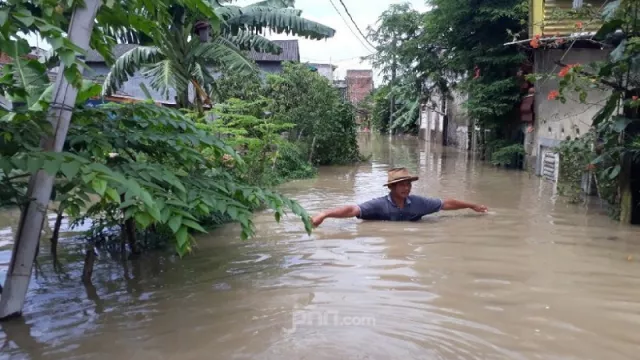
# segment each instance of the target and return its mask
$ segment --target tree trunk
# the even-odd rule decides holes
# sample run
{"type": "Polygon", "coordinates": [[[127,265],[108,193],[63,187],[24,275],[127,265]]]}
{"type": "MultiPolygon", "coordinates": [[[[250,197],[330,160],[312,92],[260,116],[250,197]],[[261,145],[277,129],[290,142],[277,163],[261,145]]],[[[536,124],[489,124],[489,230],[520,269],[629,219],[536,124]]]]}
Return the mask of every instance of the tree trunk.
{"type": "Polygon", "coordinates": [[[92,274],[93,272],[96,255],[95,250],[94,252],[93,246],[89,245],[86,251],[85,256],[83,271],[82,277],[82,281],[86,283],[91,283],[92,274]]]}
{"type": "Polygon", "coordinates": [[[625,156],[621,163],[621,169],[618,180],[620,200],[620,222],[624,224],[630,224],[633,213],[633,199],[631,185],[631,160],[629,156],[625,156]]]}
{"type": "Polygon", "coordinates": [[[313,155],[314,155],[314,151],[316,140],[316,136],[313,137],[312,142],[310,150],[309,159],[309,163],[312,163],[313,155]]]}
{"type": "MultiPolygon", "coordinates": [[[[0,320],[22,315],[23,308],[32,272],[34,258],[41,234],[42,226],[53,188],[54,177],[43,170],[39,170],[31,177],[27,193],[30,200],[21,216],[17,231],[3,293],[0,299],[0,320]]],[[[42,145],[45,151],[60,152],[64,145],[77,95],[78,89],[73,87],[62,74],[64,69],[60,66],[54,87],[52,99],[48,114],[48,119],[55,131],[55,135],[43,138],[42,145]]],[[[88,50],[90,38],[94,25],[97,12],[101,4],[101,0],[86,0],[84,8],[76,7],[73,13],[68,30],[69,40],[84,51],[88,50]]]]}
{"type": "Polygon", "coordinates": [[[58,263],[57,248],[59,235],[59,231],[61,226],[62,221],[64,217],[64,209],[60,208],[57,215],[56,220],[54,225],[53,234],[51,238],[51,252],[54,263],[58,263]]]}
{"type": "Polygon", "coordinates": [[[132,255],[137,255],[140,253],[137,242],[135,220],[131,218],[125,221],[125,233],[132,255]]]}

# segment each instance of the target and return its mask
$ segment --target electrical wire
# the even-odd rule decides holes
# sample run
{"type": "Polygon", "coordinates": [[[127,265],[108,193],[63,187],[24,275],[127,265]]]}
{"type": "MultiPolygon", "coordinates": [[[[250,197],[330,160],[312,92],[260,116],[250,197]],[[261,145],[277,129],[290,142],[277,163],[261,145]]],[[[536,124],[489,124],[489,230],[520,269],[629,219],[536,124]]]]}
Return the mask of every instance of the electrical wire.
{"type": "Polygon", "coordinates": [[[345,11],[360,34],[369,45],[375,49],[376,49],[376,46],[371,43],[363,33],[358,26],[349,12],[346,6],[343,1],[344,0],[339,0],[343,7],[345,11]]]}
{"type": "MultiPolygon", "coordinates": [[[[335,10],[339,15],[347,27],[354,36],[362,45],[367,51],[371,51],[367,46],[353,30],[349,25],[348,21],[346,20],[333,1],[334,0],[329,0],[329,1],[335,10]]],[[[372,55],[375,52],[371,52],[372,55]]],[[[375,46],[372,47],[375,49],[375,46]]],[[[342,0],[340,0],[341,2],[342,4],[342,0]]],[[[360,31],[359,28],[358,31],[360,31]]],[[[366,36],[365,39],[366,41],[366,36]]]]}

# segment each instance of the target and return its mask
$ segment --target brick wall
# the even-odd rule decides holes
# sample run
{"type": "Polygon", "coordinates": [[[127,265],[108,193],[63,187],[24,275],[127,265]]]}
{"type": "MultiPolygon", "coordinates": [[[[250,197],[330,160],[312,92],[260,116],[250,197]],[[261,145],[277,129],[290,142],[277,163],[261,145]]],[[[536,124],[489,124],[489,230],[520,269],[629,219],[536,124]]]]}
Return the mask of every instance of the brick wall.
{"type": "Polygon", "coordinates": [[[347,86],[347,94],[350,102],[355,105],[362,101],[372,92],[374,84],[373,83],[373,74],[371,70],[348,70],[346,78],[347,86]]]}

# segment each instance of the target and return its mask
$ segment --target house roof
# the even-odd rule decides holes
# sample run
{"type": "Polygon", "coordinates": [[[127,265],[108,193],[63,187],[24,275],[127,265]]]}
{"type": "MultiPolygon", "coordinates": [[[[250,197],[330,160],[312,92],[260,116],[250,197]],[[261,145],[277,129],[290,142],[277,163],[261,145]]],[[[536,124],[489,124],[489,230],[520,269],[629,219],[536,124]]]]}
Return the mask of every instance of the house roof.
{"type": "MultiPolygon", "coordinates": [[[[128,51],[139,46],[140,45],[134,44],[116,44],[112,49],[112,53],[115,59],[119,58],[121,56],[128,51]]],[[[88,51],[85,61],[88,63],[105,62],[105,59],[95,50],[92,49],[88,51]]]]}
{"type": "Polygon", "coordinates": [[[271,40],[282,49],[281,53],[277,55],[269,53],[261,53],[253,51],[249,52],[249,57],[256,61],[300,61],[300,54],[298,40],[271,40]]]}

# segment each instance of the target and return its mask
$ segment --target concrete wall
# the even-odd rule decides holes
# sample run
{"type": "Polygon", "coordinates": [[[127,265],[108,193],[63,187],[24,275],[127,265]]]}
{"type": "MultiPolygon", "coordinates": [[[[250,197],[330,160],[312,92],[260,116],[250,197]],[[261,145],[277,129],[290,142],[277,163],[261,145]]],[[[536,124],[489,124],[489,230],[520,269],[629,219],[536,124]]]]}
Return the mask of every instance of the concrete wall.
{"type": "Polygon", "coordinates": [[[419,138],[427,142],[438,144],[443,144],[444,136],[444,115],[442,112],[442,106],[440,94],[434,93],[428,103],[422,104],[420,119],[420,125],[419,138]]]}
{"type": "Polygon", "coordinates": [[[469,139],[469,118],[462,106],[467,99],[466,95],[460,92],[454,91],[448,101],[447,108],[448,123],[447,127],[446,140],[447,146],[451,146],[463,150],[469,150],[471,145],[469,139]]]}
{"type": "Polygon", "coordinates": [[[424,104],[421,110],[419,138],[428,142],[440,144],[446,143],[446,145],[458,148],[464,150],[469,150],[471,145],[469,139],[469,119],[462,106],[467,96],[459,92],[455,92],[446,101],[445,113],[447,117],[446,123],[442,109],[442,100],[440,94],[436,93],[432,94],[430,104],[424,104]]]}
{"type": "MultiPolygon", "coordinates": [[[[558,82],[554,79],[542,79],[535,84],[535,120],[531,130],[525,125],[525,146],[528,156],[527,161],[528,167],[538,175],[542,174],[542,161],[541,156],[542,152],[556,146],[563,140],[568,138],[572,139],[588,132],[593,117],[606,101],[609,93],[599,90],[593,90],[589,92],[585,103],[580,103],[578,93],[567,92],[567,100],[565,104],[557,100],[548,100],[548,94],[552,91],[558,89],[558,82]]],[[[606,59],[609,52],[605,50],[593,49],[574,49],[567,52],[563,50],[536,50],[534,69],[535,73],[556,74],[561,70],[561,66],[556,66],[555,61],[559,60],[564,56],[563,63],[570,64],[587,64],[606,59]]]]}

